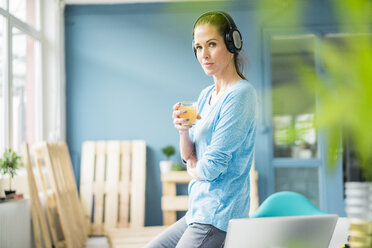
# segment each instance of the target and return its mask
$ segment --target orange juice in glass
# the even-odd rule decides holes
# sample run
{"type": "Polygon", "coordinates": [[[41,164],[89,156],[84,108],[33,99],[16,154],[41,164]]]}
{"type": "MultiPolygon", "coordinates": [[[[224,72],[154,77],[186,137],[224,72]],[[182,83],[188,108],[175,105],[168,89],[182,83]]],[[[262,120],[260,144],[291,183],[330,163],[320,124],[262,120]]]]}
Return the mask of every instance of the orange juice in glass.
{"type": "Polygon", "coordinates": [[[195,124],[196,116],[197,118],[197,113],[196,102],[188,102],[184,101],[186,102],[181,102],[181,104],[178,109],[179,110],[186,110],[187,112],[178,116],[181,118],[186,118],[190,120],[183,124],[184,125],[190,125],[190,126],[195,124]]]}

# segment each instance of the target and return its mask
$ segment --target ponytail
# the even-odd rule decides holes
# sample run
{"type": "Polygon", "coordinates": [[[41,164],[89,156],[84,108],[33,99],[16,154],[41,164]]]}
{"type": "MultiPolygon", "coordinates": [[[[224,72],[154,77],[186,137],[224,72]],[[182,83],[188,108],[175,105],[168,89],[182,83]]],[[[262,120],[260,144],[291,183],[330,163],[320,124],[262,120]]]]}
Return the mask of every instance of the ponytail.
{"type": "Polygon", "coordinates": [[[242,72],[244,69],[244,62],[241,55],[238,53],[239,54],[234,54],[234,62],[235,68],[237,73],[242,79],[247,80],[245,76],[242,73],[242,72]]]}

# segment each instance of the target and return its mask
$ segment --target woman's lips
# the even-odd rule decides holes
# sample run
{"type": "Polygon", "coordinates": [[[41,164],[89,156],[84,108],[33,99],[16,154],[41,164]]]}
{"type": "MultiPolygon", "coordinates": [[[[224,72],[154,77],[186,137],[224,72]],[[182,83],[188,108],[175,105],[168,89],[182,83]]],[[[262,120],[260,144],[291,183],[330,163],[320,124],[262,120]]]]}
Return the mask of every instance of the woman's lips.
{"type": "Polygon", "coordinates": [[[212,63],[203,63],[204,67],[208,68],[212,66],[214,64],[212,63]]]}

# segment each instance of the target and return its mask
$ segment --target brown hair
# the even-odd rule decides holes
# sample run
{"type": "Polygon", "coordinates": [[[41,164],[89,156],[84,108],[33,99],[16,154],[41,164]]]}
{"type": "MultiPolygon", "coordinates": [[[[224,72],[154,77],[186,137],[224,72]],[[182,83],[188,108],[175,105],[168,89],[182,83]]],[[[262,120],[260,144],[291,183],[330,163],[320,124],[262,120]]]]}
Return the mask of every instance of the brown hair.
{"type": "MultiPolygon", "coordinates": [[[[194,32],[196,27],[202,24],[207,24],[212,25],[216,27],[219,33],[224,39],[225,41],[225,36],[228,31],[230,27],[228,20],[221,14],[217,12],[212,12],[205,14],[198,18],[193,27],[193,31],[192,35],[194,41],[194,32]]],[[[244,66],[244,61],[240,55],[238,54],[240,53],[234,53],[234,63],[237,74],[243,79],[247,80],[243,74],[242,73],[244,66]]]]}

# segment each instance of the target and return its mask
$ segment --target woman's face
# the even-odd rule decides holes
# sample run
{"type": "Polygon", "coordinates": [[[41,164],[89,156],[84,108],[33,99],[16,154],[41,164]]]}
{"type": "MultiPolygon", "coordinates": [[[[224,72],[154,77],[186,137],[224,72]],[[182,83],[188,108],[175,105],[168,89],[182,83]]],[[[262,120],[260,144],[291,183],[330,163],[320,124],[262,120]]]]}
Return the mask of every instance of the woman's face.
{"type": "Polygon", "coordinates": [[[208,24],[201,24],[196,27],[194,31],[194,39],[196,52],[198,60],[205,72],[209,76],[215,76],[222,75],[227,68],[233,61],[233,54],[228,51],[224,42],[224,38],[219,34],[216,27],[212,25],[208,24]]]}

